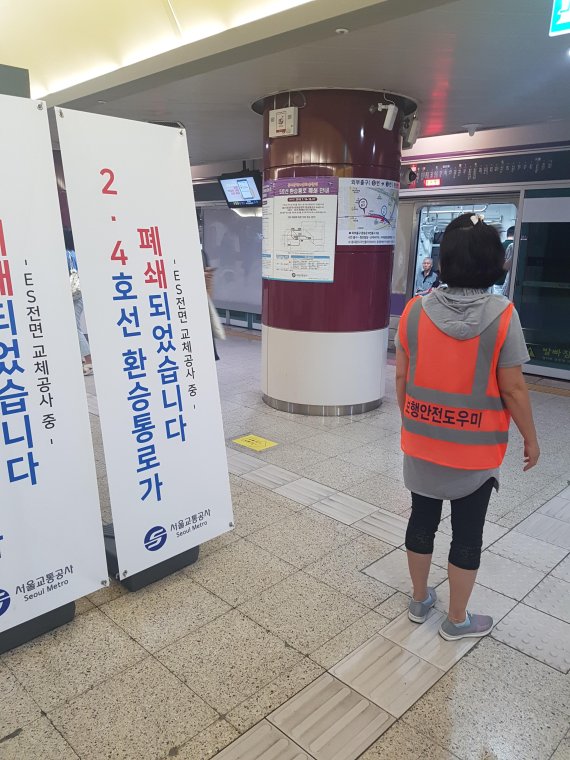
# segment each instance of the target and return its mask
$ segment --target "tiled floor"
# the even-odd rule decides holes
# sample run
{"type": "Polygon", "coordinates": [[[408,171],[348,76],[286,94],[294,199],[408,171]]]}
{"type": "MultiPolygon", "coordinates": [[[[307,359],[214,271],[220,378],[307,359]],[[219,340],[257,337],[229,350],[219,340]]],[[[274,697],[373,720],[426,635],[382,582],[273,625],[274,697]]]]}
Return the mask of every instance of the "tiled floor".
{"type": "MultiPolygon", "coordinates": [[[[570,747],[570,398],[535,383],[532,394],[543,454],[540,466],[526,475],[521,473],[522,447],[515,432],[503,469],[503,488],[491,499],[482,564],[471,607],[493,615],[497,624],[492,636],[482,641],[444,642],[436,633],[450,595],[446,565],[451,529],[447,505],[436,545],[431,581],[438,589],[438,604],[421,628],[409,622],[406,613],[410,587],[403,547],[410,498],[402,483],[393,369],[389,367],[386,399],[380,409],[356,418],[306,418],[273,411],[261,402],[259,391],[260,342],[241,334],[221,345],[218,365],[236,529],[202,547],[199,563],[133,595],[115,584],[79,602],[75,622],[0,658],[0,760],[211,760],[512,760],[569,760],[570,747]],[[278,447],[257,454],[231,442],[249,432],[277,441],[278,447]]],[[[110,517],[93,379],[87,380],[104,520],[110,517]]]]}

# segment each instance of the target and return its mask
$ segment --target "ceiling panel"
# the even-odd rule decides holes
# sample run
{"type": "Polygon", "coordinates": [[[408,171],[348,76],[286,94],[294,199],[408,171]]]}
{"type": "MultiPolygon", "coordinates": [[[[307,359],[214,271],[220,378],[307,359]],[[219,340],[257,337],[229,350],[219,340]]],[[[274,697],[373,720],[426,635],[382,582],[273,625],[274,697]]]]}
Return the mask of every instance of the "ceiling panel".
{"type": "Polygon", "coordinates": [[[315,87],[349,87],[393,90],[419,100],[424,136],[459,132],[465,123],[480,123],[484,129],[570,118],[570,37],[548,38],[551,4],[543,0],[458,0],[408,16],[355,30],[341,37],[331,27],[324,39],[212,70],[123,97],[118,87],[106,103],[97,103],[97,95],[74,102],[72,106],[129,118],[183,122],[187,127],[194,164],[261,156],[261,119],[250,111],[250,104],[261,96],[281,90],[315,87]]]}

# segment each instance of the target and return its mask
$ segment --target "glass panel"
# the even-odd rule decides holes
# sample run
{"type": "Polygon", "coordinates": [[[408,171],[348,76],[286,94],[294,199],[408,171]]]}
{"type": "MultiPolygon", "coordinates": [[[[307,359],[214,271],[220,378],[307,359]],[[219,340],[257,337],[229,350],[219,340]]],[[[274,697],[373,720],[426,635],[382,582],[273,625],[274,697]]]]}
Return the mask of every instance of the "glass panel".
{"type": "Polygon", "coordinates": [[[261,275],[261,218],[253,217],[241,217],[228,207],[206,207],[202,209],[203,215],[203,245],[211,266],[216,268],[214,279],[214,302],[217,307],[239,311],[259,313],[261,309],[262,280],[261,275]]]}
{"type": "MultiPolygon", "coordinates": [[[[434,271],[439,276],[439,249],[444,230],[451,221],[464,213],[481,214],[487,224],[495,226],[499,232],[506,251],[513,239],[517,213],[517,206],[511,203],[487,203],[482,200],[471,204],[433,204],[424,206],[420,209],[418,238],[413,286],[413,294],[429,292],[430,288],[438,285],[440,279],[433,276],[434,271]],[[426,265],[427,274],[424,270],[424,263],[425,259],[431,259],[431,269],[426,265]]],[[[495,292],[502,293],[508,293],[509,281],[495,285],[495,292]]]]}
{"type": "Polygon", "coordinates": [[[515,294],[515,301],[533,364],[570,369],[570,343],[569,334],[570,314],[570,270],[568,254],[570,235],[570,222],[535,222],[522,224],[515,294]]]}

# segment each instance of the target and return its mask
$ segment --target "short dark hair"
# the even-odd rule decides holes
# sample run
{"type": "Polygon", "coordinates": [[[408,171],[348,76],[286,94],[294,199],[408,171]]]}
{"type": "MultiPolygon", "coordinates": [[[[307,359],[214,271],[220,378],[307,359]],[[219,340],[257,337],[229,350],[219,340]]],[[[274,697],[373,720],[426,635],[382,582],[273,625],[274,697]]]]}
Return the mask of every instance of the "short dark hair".
{"type": "Polygon", "coordinates": [[[514,237],[515,232],[515,228],[516,227],[512,226],[507,229],[506,236],[508,238],[514,237]]]}
{"type": "Polygon", "coordinates": [[[491,287],[503,274],[505,252],[497,230],[480,219],[474,224],[475,215],[467,213],[456,218],[447,226],[442,239],[440,250],[440,265],[441,281],[451,287],[459,287],[483,289],[491,287]]]}

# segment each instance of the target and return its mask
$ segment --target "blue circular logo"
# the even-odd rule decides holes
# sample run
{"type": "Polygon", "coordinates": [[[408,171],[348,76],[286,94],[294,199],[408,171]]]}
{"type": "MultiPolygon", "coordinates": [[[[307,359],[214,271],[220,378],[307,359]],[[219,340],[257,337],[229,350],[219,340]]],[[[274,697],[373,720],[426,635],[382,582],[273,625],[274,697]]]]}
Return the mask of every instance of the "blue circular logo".
{"type": "Polygon", "coordinates": [[[161,526],[155,526],[149,530],[145,536],[144,541],[145,548],[150,551],[156,551],[162,548],[166,542],[167,538],[167,532],[165,528],[161,526]]]}
{"type": "Polygon", "coordinates": [[[10,596],[8,592],[0,588],[0,616],[7,612],[11,602],[10,596]]]}

